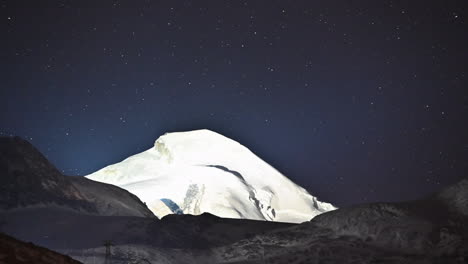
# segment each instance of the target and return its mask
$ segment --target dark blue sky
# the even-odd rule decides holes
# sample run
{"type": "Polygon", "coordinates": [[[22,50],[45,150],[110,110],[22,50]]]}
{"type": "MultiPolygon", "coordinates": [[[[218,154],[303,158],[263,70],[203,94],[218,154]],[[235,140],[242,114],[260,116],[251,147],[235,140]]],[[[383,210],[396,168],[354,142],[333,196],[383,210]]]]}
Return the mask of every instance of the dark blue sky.
{"type": "Polygon", "coordinates": [[[20,1],[1,1],[1,48],[0,135],[19,135],[31,141],[60,169],[69,175],[84,175],[151,147],[158,136],[166,132],[208,128],[239,141],[293,180],[321,198],[341,205],[372,201],[412,199],[425,195],[465,176],[468,169],[468,81],[467,77],[468,45],[468,10],[466,1],[138,1],[99,1],[99,6],[77,1],[39,1],[26,5],[20,1]]]}

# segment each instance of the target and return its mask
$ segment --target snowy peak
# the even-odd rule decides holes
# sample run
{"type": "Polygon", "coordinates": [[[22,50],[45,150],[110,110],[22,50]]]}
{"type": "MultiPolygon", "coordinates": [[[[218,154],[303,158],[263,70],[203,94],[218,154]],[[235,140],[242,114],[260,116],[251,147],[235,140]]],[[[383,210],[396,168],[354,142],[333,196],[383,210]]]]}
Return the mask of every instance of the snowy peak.
{"type": "Polygon", "coordinates": [[[141,200],[146,202],[152,211],[159,217],[172,213],[199,214],[206,212],[219,216],[224,217],[290,222],[300,222],[307,221],[320,213],[335,209],[331,204],[321,202],[309,194],[306,190],[295,184],[257,156],[248,149],[235,141],[210,130],[197,130],[186,132],[167,133],[156,140],[154,146],[148,150],[130,157],[121,162],[104,168],[86,177],[94,180],[117,185],[137,195],[141,200]]]}
{"type": "Polygon", "coordinates": [[[222,163],[226,155],[218,155],[224,152],[232,154],[239,154],[243,152],[250,152],[249,150],[238,143],[213,131],[203,129],[186,132],[181,132],[167,133],[156,140],[154,148],[161,156],[161,158],[165,158],[168,162],[190,164],[201,164],[209,158],[212,162],[222,163]],[[193,155],[199,151],[200,155],[193,155]]]}

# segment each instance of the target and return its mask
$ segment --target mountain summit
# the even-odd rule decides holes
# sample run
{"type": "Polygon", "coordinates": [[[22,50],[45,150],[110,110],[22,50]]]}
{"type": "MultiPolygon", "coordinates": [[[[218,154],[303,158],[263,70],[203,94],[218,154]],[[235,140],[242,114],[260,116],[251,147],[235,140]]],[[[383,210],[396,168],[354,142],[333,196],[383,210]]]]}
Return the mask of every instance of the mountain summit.
{"type": "Polygon", "coordinates": [[[116,185],[129,191],[136,195],[147,204],[154,214],[160,217],[173,213],[178,214],[192,214],[197,215],[207,212],[222,217],[288,222],[300,222],[307,221],[319,214],[336,209],[333,205],[319,201],[305,190],[291,181],[258,157],[248,149],[237,142],[210,130],[194,130],[196,131],[167,133],[156,140],[153,148],[132,156],[120,162],[106,167],[85,177],[93,180],[116,185]]]}

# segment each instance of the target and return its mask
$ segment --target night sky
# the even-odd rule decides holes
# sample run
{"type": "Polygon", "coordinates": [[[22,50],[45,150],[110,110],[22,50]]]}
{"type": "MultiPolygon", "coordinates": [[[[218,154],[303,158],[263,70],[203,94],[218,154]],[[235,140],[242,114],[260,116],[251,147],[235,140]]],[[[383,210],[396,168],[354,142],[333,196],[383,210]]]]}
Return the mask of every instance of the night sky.
{"type": "Polygon", "coordinates": [[[0,135],[18,135],[30,141],[67,175],[84,175],[151,147],[156,139],[166,132],[208,128],[236,140],[322,200],[330,201],[340,206],[365,202],[413,199],[426,195],[466,176],[468,165],[468,7],[466,0],[454,1],[215,1],[100,1],[98,6],[79,1],[1,1],[0,81],[0,135]]]}

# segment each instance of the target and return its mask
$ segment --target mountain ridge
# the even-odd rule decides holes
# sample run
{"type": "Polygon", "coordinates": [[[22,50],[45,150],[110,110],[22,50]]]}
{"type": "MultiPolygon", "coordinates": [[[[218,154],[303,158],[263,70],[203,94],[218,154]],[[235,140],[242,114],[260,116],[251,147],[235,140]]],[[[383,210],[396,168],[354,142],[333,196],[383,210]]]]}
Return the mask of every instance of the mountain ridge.
{"type": "Polygon", "coordinates": [[[87,214],[104,215],[123,215],[149,217],[155,217],[136,196],[127,191],[115,186],[92,181],[83,177],[72,177],[63,175],[29,142],[19,137],[0,137],[0,209],[5,210],[23,209],[39,207],[50,207],[61,208],[87,214]]]}
{"type": "MultiPolygon", "coordinates": [[[[212,214],[188,215],[169,214],[161,219],[137,216],[118,216],[106,214],[93,214],[69,208],[64,210],[43,202],[38,206],[19,209],[0,210],[0,225],[2,231],[19,239],[30,241],[68,255],[85,263],[105,262],[105,248],[102,241],[112,241],[112,263],[126,264],[140,262],[144,259],[154,263],[273,263],[330,263],[351,264],[362,263],[371,264],[382,263],[403,264],[459,264],[468,262],[468,217],[467,213],[468,185],[466,178],[438,192],[415,201],[362,204],[326,212],[300,224],[221,218],[212,214]]],[[[17,156],[18,152],[4,151],[5,146],[0,138],[0,174],[3,178],[1,188],[21,187],[29,182],[28,177],[38,177],[49,171],[32,159],[40,157],[30,153],[25,156],[28,162],[17,156]],[[16,179],[11,175],[20,175],[21,180],[16,179]],[[25,176],[25,171],[33,174],[25,176]],[[14,154],[9,159],[7,154],[14,154]]],[[[82,178],[78,178],[85,186],[72,185],[83,198],[93,201],[93,194],[104,186],[110,190],[97,198],[105,201],[116,196],[112,192],[127,193],[112,185],[98,183],[82,178]],[[92,188],[87,188],[87,183],[93,184],[92,188]]],[[[241,170],[231,169],[227,172],[217,167],[208,169],[220,171],[228,178],[240,180],[236,173],[246,174],[241,170]]],[[[36,195],[35,199],[46,199],[50,196],[36,195]]],[[[104,209],[94,200],[97,210],[104,209]]],[[[46,187],[39,184],[41,190],[46,187]]],[[[109,203],[103,203],[105,209],[109,203]]]]}

